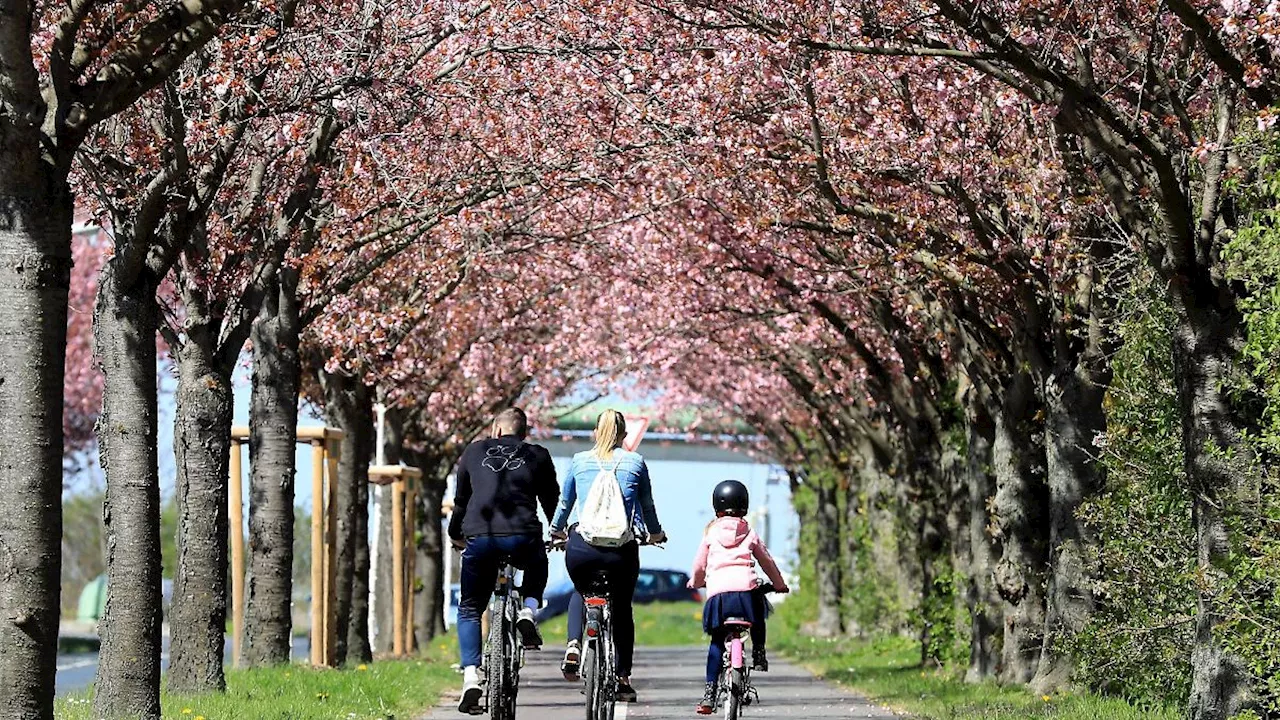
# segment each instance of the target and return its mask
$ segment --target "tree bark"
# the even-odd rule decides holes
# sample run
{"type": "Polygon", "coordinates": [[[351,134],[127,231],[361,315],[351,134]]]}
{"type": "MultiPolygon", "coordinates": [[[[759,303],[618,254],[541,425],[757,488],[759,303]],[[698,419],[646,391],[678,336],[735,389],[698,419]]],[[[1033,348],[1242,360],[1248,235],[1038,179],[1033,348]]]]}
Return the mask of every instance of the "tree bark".
{"type": "Polygon", "coordinates": [[[416,573],[421,580],[421,590],[415,602],[415,634],[418,646],[423,647],[433,639],[444,633],[444,605],[443,600],[446,583],[444,576],[444,559],[445,543],[440,511],[445,490],[445,478],[437,461],[426,459],[422,490],[418,497],[417,518],[417,551],[418,555],[416,573]]]}
{"type": "MultiPolygon", "coordinates": [[[[0,189],[0,409],[0,592],[0,717],[52,719],[61,586],[62,396],[66,340],[67,304],[71,262],[70,242],[71,200],[64,174],[49,168],[39,159],[38,120],[18,117],[31,108],[12,105],[11,86],[0,81],[0,86],[0,189]]],[[[0,70],[4,80],[22,68],[7,67],[0,70]]],[[[21,24],[11,18],[0,25],[21,24]]],[[[30,46],[26,46],[28,68],[30,46]]]]}
{"type": "Polygon", "coordinates": [[[1062,639],[1083,631],[1094,609],[1095,539],[1086,524],[1078,519],[1077,513],[1084,502],[1097,496],[1105,486],[1104,472],[1091,451],[1094,436],[1105,430],[1105,415],[1102,402],[1110,379],[1105,360],[1087,358],[1071,370],[1049,378],[1042,393],[1046,419],[1045,436],[1046,468],[1049,492],[1050,552],[1045,637],[1037,674],[1032,683],[1033,692],[1047,694],[1061,689],[1069,682],[1075,667],[1075,660],[1061,648],[1062,639]],[[1091,372],[1091,367],[1101,364],[1101,368],[1091,372]]]}
{"type": "Polygon", "coordinates": [[[1036,673],[1043,640],[1045,614],[1044,569],[1047,562],[1047,532],[1044,515],[1047,498],[1043,478],[1042,444],[1036,442],[1032,419],[1034,403],[1031,379],[1026,373],[1017,371],[1004,390],[1001,405],[994,414],[993,460],[997,489],[995,500],[996,523],[1002,542],[1002,555],[995,571],[996,587],[1003,601],[1004,625],[1000,679],[1005,682],[1022,684],[1031,680],[1036,673]]]}
{"type": "Polygon", "coordinates": [[[1252,706],[1251,677],[1241,659],[1225,648],[1217,630],[1226,621],[1214,603],[1221,570],[1231,551],[1231,540],[1225,519],[1238,499],[1241,488],[1249,486],[1256,473],[1243,431],[1246,414],[1233,408],[1228,394],[1236,374],[1245,331],[1238,313],[1206,305],[1186,308],[1174,332],[1174,362],[1182,426],[1182,441],[1186,471],[1193,491],[1192,518],[1197,539],[1199,571],[1205,576],[1198,598],[1195,643],[1192,652],[1192,685],[1189,710],[1193,720],[1227,720],[1252,706]]]}
{"type": "MultiPolygon", "coordinates": [[[[371,421],[371,400],[365,386],[356,378],[344,375],[321,372],[325,402],[325,411],[328,422],[344,431],[340,452],[336,511],[337,521],[335,564],[336,584],[335,612],[337,620],[336,660],[339,665],[346,663],[350,648],[348,642],[353,616],[356,564],[359,544],[367,544],[367,539],[359,536],[360,515],[367,513],[367,508],[360,504],[359,484],[367,482],[368,455],[361,449],[368,446],[363,440],[371,421]]],[[[361,603],[367,619],[367,582],[361,586],[366,595],[361,603]]],[[[368,622],[360,622],[366,631],[368,622]]],[[[368,645],[366,637],[364,643],[366,655],[368,645]]]]}
{"type": "Polygon", "coordinates": [[[247,574],[246,615],[244,660],[249,667],[289,663],[292,653],[292,580],[298,398],[301,381],[300,338],[301,327],[295,288],[288,278],[291,273],[283,271],[277,291],[269,292],[252,330],[253,364],[250,415],[250,453],[249,562],[247,574]]]}
{"type": "Polygon", "coordinates": [[[814,483],[815,507],[813,511],[815,523],[815,547],[814,564],[817,589],[818,612],[813,634],[819,637],[834,637],[843,633],[840,552],[840,522],[837,493],[837,484],[833,478],[821,478],[814,483]]]}
{"type": "Polygon", "coordinates": [[[993,585],[994,559],[1001,554],[989,531],[990,519],[988,508],[997,491],[995,479],[992,473],[994,425],[984,406],[974,398],[967,402],[968,441],[964,469],[968,496],[966,505],[969,558],[964,594],[970,619],[970,657],[965,682],[975,683],[994,677],[999,666],[1000,657],[998,640],[1001,622],[1001,600],[993,585]]]}
{"type": "Polygon", "coordinates": [[[157,449],[157,364],[156,335],[160,314],[156,296],[157,286],[144,275],[130,284],[120,277],[117,257],[107,262],[100,273],[94,317],[94,332],[97,360],[104,376],[103,409],[97,424],[101,464],[107,481],[103,517],[106,544],[107,601],[100,628],[101,643],[94,695],[94,716],[104,718],[160,718],[161,590],[160,507],[157,449]]]}
{"type": "Polygon", "coordinates": [[[223,650],[228,597],[227,588],[228,566],[228,469],[232,407],[230,370],[219,366],[212,349],[216,345],[208,323],[193,324],[186,339],[178,348],[178,377],[175,425],[176,487],[179,513],[177,570],[175,574],[171,623],[171,660],[168,672],[168,687],[171,692],[189,694],[224,691],[223,650]]]}
{"type": "Polygon", "coordinates": [[[356,504],[354,550],[350,623],[347,634],[347,659],[357,662],[368,662],[372,660],[372,651],[369,634],[370,553],[368,520],[369,516],[369,483],[368,470],[373,456],[374,430],[372,423],[372,408],[368,401],[371,394],[367,390],[365,394],[367,411],[359,425],[360,429],[356,445],[357,454],[353,469],[353,482],[357,491],[356,504]]]}

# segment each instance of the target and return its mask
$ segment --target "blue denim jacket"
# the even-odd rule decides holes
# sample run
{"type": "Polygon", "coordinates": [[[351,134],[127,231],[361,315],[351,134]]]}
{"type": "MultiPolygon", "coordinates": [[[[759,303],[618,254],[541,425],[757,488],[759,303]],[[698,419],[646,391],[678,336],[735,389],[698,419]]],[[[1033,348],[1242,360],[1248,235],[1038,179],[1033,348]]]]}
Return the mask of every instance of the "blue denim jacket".
{"type": "Polygon", "coordinates": [[[562,486],[560,500],[551,524],[552,531],[561,531],[565,529],[571,512],[579,498],[586,500],[596,476],[603,467],[611,468],[617,463],[615,474],[618,480],[627,513],[633,520],[633,525],[639,520],[648,533],[655,534],[662,532],[654,504],[648,469],[641,454],[617,449],[610,460],[602,462],[592,450],[574,454],[562,486]]]}

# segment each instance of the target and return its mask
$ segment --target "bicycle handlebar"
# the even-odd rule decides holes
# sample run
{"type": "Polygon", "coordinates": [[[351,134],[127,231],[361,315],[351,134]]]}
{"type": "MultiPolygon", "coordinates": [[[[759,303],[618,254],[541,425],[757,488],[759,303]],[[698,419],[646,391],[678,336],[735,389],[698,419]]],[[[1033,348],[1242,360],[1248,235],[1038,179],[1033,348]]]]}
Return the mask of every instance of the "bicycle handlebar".
{"type": "MultiPolygon", "coordinates": [[[[567,544],[567,537],[563,539],[553,538],[544,542],[544,545],[547,551],[565,551],[567,544]]],[[[651,542],[648,537],[636,540],[640,546],[650,546],[665,550],[666,545],[666,541],[659,543],[651,542]]]]}

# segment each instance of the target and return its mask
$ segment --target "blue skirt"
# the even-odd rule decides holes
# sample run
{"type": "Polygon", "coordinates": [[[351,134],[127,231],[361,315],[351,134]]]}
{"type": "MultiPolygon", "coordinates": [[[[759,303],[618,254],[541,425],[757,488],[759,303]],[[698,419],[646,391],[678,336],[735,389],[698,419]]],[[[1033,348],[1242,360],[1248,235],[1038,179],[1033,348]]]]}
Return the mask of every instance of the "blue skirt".
{"type": "Polygon", "coordinates": [[[732,591],[717,594],[709,598],[704,605],[703,616],[704,633],[711,634],[722,627],[728,618],[740,618],[757,625],[766,619],[771,609],[763,593],[744,591],[732,591]]]}

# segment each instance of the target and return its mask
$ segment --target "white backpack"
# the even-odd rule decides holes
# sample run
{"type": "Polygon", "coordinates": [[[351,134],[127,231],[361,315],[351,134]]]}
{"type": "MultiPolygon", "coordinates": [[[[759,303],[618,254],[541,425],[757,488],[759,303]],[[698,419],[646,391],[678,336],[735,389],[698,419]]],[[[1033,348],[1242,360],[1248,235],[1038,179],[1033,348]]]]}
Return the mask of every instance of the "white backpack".
{"type": "Polygon", "coordinates": [[[605,468],[603,463],[579,512],[578,532],[589,544],[602,547],[618,547],[631,542],[634,538],[629,517],[624,502],[616,470],[621,461],[616,461],[612,468],[605,468]]]}

